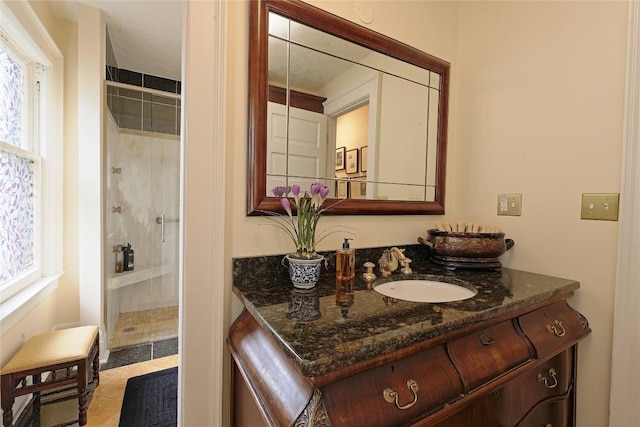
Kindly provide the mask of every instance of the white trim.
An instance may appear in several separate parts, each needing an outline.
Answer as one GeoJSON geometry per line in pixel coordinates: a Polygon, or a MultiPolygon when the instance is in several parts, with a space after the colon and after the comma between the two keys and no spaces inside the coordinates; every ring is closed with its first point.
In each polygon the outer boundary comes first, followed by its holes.
{"type": "MultiPolygon", "coordinates": [[[[77,173],[79,178],[78,193],[78,260],[79,320],[82,325],[99,325],[101,331],[105,332],[104,321],[104,263],[102,239],[103,235],[103,150],[104,88],[103,79],[105,67],[105,25],[100,9],[81,3],[78,8],[78,43],[77,94],[78,100],[77,137],[78,141],[77,164],[77,173]]],[[[106,350],[106,342],[100,341],[100,353],[106,350]]],[[[100,339],[104,339],[104,334],[100,333],[100,339]]]]}
{"type": "Polygon", "coordinates": [[[42,24],[36,14],[27,1],[13,1],[9,2],[1,1],[0,5],[3,9],[10,10],[20,23],[25,31],[36,41],[38,51],[46,56],[41,58],[41,62],[46,62],[55,58],[62,58],[62,54],[51,36],[42,24]]]}
{"type": "Polygon", "coordinates": [[[33,59],[38,62],[50,65],[51,56],[62,56],[57,47],[38,19],[34,12],[27,6],[27,2],[18,2],[10,7],[6,2],[2,1],[0,5],[2,16],[1,34],[7,34],[10,39],[16,40],[34,40],[35,42],[16,46],[22,55],[33,59]],[[41,44],[43,41],[46,45],[46,53],[42,48],[41,44]],[[33,22],[21,22],[25,18],[33,22]],[[37,35],[31,32],[36,31],[37,35]],[[18,13],[21,17],[17,17],[18,13]]]}
{"type": "Polygon", "coordinates": [[[224,377],[229,368],[224,362],[226,330],[225,323],[227,302],[225,274],[230,265],[225,249],[225,191],[226,95],[227,15],[226,2],[185,1],[183,28],[183,61],[182,70],[183,106],[182,111],[181,178],[180,251],[180,290],[179,331],[180,353],[178,426],[221,426],[229,396],[224,393],[224,377]]]}
{"type": "Polygon", "coordinates": [[[0,335],[5,333],[19,321],[31,312],[34,308],[57,288],[58,284],[58,279],[63,275],[63,271],[58,274],[42,278],[15,295],[11,299],[0,305],[0,335]]]}
{"type": "Polygon", "coordinates": [[[36,176],[38,182],[34,190],[41,194],[37,198],[36,214],[40,216],[35,232],[35,244],[38,248],[36,261],[40,272],[39,279],[1,305],[0,309],[3,331],[10,324],[18,319],[45,296],[55,289],[63,267],[62,247],[63,243],[62,233],[63,209],[62,199],[63,175],[63,90],[64,64],[61,52],[27,1],[1,2],[0,7],[2,14],[2,24],[12,23],[1,28],[17,40],[24,38],[29,41],[25,54],[31,55],[30,60],[47,65],[47,72],[40,76],[40,80],[45,82],[40,101],[41,109],[47,112],[40,122],[38,131],[40,140],[37,147],[33,147],[36,152],[36,167],[40,169],[36,176]]]}
{"type": "MultiPolygon", "coordinates": [[[[382,73],[378,72],[372,74],[353,85],[330,97],[323,104],[325,108],[325,113],[330,119],[328,134],[331,138],[335,138],[335,126],[336,117],[343,114],[368,103],[369,107],[368,128],[368,146],[367,181],[378,181],[376,154],[378,152],[377,148],[379,127],[378,123],[379,111],[379,95],[382,73]]],[[[366,196],[369,200],[374,198],[376,191],[376,185],[367,185],[367,194],[366,196]]],[[[334,157],[332,149],[330,151],[331,158],[334,157]]],[[[334,139],[332,145],[335,150],[335,139],[334,139]]],[[[334,170],[329,176],[333,176],[334,170]]]]}
{"type": "Polygon", "coordinates": [[[640,224],[638,220],[640,216],[640,2],[628,1],[628,39],[625,114],[624,121],[621,190],[621,200],[619,216],[618,257],[614,315],[609,423],[611,427],[634,426],[640,425],[640,407],[637,400],[640,395],[640,337],[638,333],[640,326],[640,316],[638,311],[640,274],[640,224]]]}

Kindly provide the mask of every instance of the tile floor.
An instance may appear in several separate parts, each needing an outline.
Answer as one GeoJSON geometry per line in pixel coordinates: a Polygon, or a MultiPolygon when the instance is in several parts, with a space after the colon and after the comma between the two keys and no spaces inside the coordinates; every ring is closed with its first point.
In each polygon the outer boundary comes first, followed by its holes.
{"type": "Polygon", "coordinates": [[[105,427],[118,426],[124,391],[129,378],[176,366],[178,362],[177,348],[178,344],[178,306],[125,313],[120,314],[112,335],[109,341],[110,353],[108,362],[101,367],[100,378],[100,385],[96,390],[89,408],[87,426],[105,427]]]}
{"type": "MultiPolygon", "coordinates": [[[[86,427],[118,427],[124,394],[127,382],[129,378],[177,366],[178,362],[178,354],[148,361],[100,371],[100,383],[95,391],[88,410],[86,427]]],[[[44,405],[42,411],[41,426],[52,426],[70,420],[77,419],[77,399],[73,398],[50,406],[44,405]]],[[[74,427],[78,426],[78,422],[67,425],[74,427]]],[[[21,425],[30,425],[29,421],[21,425]]]]}
{"type": "Polygon", "coordinates": [[[178,364],[178,355],[175,355],[166,357],[106,370],[100,372],[100,384],[96,389],[88,411],[88,420],[87,427],[117,427],[119,422],[120,411],[127,381],[129,378],[177,366],[178,364]]]}
{"type": "Polygon", "coordinates": [[[109,340],[109,348],[112,350],[176,337],[178,336],[178,306],[172,306],[163,308],[153,309],[120,314],[113,332],[109,340]]]}

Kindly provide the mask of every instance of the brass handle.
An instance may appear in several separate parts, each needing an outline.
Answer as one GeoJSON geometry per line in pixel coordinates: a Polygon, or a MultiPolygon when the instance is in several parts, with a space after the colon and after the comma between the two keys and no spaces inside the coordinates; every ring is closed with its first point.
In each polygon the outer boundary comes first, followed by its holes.
{"type": "Polygon", "coordinates": [[[492,336],[489,331],[486,330],[481,332],[478,336],[480,341],[483,345],[491,345],[495,343],[495,339],[492,336]]]}
{"type": "Polygon", "coordinates": [[[383,392],[384,399],[389,403],[395,403],[396,407],[401,410],[405,410],[410,408],[416,403],[418,398],[417,393],[419,389],[417,382],[410,378],[407,382],[407,387],[411,390],[414,397],[413,401],[405,405],[401,406],[398,401],[398,393],[387,387],[383,392]]]}
{"type": "Polygon", "coordinates": [[[547,330],[552,333],[558,337],[561,337],[565,335],[566,331],[561,321],[555,320],[555,325],[546,325],[547,330]]]}
{"type": "Polygon", "coordinates": [[[545,376],[541,373],[539,373],[537,377],[538,381],[542,381],[547,388],[551,389],[555,388],[558,384],[558,381],[556,377],[556,373],[555,369],[551,368],[548,372],[548,375],[552,378],[554,382],[550,385],[546,376],[545,376]]]}

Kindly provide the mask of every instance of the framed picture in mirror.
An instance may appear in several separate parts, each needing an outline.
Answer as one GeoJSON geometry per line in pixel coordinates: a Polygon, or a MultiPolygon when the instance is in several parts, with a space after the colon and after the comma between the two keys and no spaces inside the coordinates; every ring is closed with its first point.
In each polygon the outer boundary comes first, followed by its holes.
{"type": "Polygon", "coordinates": [[[335,170],[344,170],[345,168],[345,158],[346,148],[344,147],[340,147],[336,149],[336,157],[335,170]]]}
{"type": "Polygon", "coordinates": [[[360,171],[362,172],[366,172],[367,170],[368,150],[368,146],[364,146],[360,148],[360,171]]]}
{"type": "Polygon", "coordinates": [[[349,192],[350,198],[355,199],[366,199],[366,182],[360,181],[354,181],[349,181],[349,192]]]}
{"type": "Polygon", "coordinates": [[[347,181],[341,180],[337,181],[336,182],[336,198],[341,199],[346,199],[349,197],[348,190],[348,185],[347,181]]]}
{"type": "Polygon", "coordinates": [[[357,173],[359,169],[359,158],[358,154],[359,150],[357,149],[354,149],[346,151],[346,173],[357,173]]]}

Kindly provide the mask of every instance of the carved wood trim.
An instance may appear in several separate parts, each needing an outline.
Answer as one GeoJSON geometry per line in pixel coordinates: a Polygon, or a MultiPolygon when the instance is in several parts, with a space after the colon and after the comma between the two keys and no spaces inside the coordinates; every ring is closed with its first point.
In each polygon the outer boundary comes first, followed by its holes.
{"type": "Polygon", "coordinates": [[[294,427],[330,427],[331,425],[323,400],[321,391],[315,388],[312,397],[302,413],[294,423],[294,427]]]}

